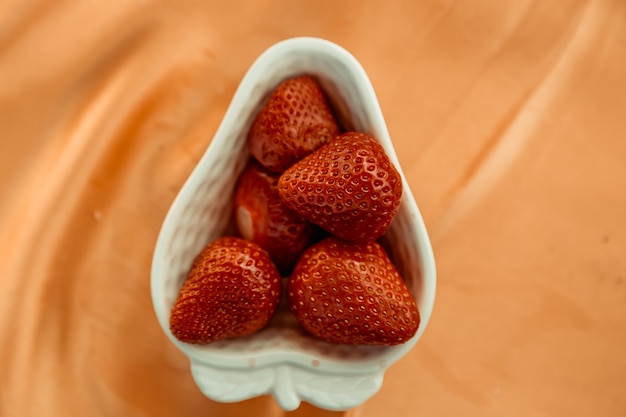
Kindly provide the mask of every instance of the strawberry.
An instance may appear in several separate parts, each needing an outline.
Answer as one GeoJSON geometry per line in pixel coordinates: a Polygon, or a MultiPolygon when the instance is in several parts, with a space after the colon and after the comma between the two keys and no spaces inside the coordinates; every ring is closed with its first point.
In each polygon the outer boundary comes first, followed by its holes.
{"type": "Polygon", "coordinates": [[[281,287],[281,277],[266,252],[257,245],[236,237],[225,237],[217,240],[207,246],[196,258],[180,291],[173,307],[170,319],[170,328],[173,334],[178,340],[189,343],[202,344],[245,335],[258,331],[268,323],[279,303],[281,287]]]}
{"type": "Polygon", "coordinates": [[[255,119],[250,129],[248,137],[248,146],[251,153],[265,168],[273,172],[281,173],[287,168],[330,140],[339,133],[339,128],[322,89],[312,76],[304,75],[284,81],[273,92],[255,119]]]}
{"type": "Polygon", "coordinates": [[[384,345],[402,344],[414,336],[419,326],[420,318],[417,306],[406,285],[383,249],[378,243],[351,243],[330,236],[307,249],[297,264],[287,286],[288,305],[303,328],[316,337],[329,342],[345,344],[384,345]]]}
{"type": "Polygon", "coordinates": [[[234,208],[236,225],[241,237],[257,244],[267,251],[283,276],[288,276],[299,257],[306,247],[310,245],[314,236],[314,226],[286,207],[280,200],[277,187],[279,175],[267,171],[252,159],[239,177],[236,188],[234,208]]]}
{"type": "Polygon", "coordinates": [[[280,198],[288,207],[306,219],[342,239],[355,242],[370,242],[376,240],[385,233],[398,210],[402,194],[402,180],[380,144],[371,136],[365,133],[347,132],[337,137],[288,169],[281,175],[278,186],[280,198]]]}

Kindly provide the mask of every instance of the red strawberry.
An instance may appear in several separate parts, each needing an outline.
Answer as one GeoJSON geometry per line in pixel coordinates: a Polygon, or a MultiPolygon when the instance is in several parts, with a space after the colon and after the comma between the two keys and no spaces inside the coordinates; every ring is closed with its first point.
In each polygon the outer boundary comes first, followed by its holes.
{"type": "Polygon", "coordinates": [[[288,276],[299,257],[306,247],[310,245],[314,236],[314,226],[286,207],[279,198],[277,186],[279,176],[265,170],[252,159],[239,178],[236,188],[234,211],[235,222],[238,230],[242,237],[257,244],[267,251],[281,273],[288,276]]]}
{"type": "Polygon", "coordinates": [[[402,194],[402,180],[380,144],[371,136],[363,133],[347,132],[337,137],[284,172],[279,179],[279,194],[282,201],[291,209],[306,219],[342,239],[355,242],[368,242],[376,240],[385,233],[398,210],[402,194]]]}
{"type": "Polygon", "coordinates": [[[323,92],[316,80],[311,76],[305,75],[284,81],[272,94],[254,121],[248,135],[248,146],[251,153],[265,168],[273,172],[281,172],[331,139],[339,133],[339,128],[323,92]]]}
{"type": "Polygon", "coordinates": [[[382,248],[378,243],[348,243],[332,236],[308,248],[296,266],[287,286],[289,307],[303,327],[315,337],[329,342],[347,344],[388,345],[402,344],[410,339],[418,329],[420,318],[417,306],[406,285],[382,248]]]}
{"type": "Polygon", "coordinates": [[[174,336],[181,341],[189,343],[206,343],[245,335],[258,331],[268,323],[279,303],[281,287],[281,277],[266,252],[257,245],[239,238],[225,237],[217,240],[207,246],[196,258],[174,304],[170,319],[170,328],[174,336]]]}

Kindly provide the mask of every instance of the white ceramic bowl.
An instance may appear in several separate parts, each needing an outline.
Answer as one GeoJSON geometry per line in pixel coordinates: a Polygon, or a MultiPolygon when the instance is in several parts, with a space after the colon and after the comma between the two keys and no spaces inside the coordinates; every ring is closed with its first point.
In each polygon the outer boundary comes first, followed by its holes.
{"type": "Polygon", "coordinates": [[[293,38],[278,43],[268,49],[254,62],[239,86],[212,142],[171,206],[160,231],[153,258],[151,283],[153,304],[161,327],[173,343],[190,358],[193,379],[205,396],[221,402],[233,402],[266,394],[273,395],[284,410],[294,410],[302,400],[330,410],[345,410],[361,404],[379,390],[386,369],[412,349],[425,330],[433,307],[436,283],[435,264],[429,239],[419,211],[400,166],[391,141],[373,88],[363,68],[350,53],[333,43],[317,38],[293,38]],[[304,334],[284,305],[268,327],[253,335],[202,346],[183,343],[174,338],[169,329],[170,310],[193,259],[208,242],[232,231],[232,202],[235,183],[249,156],[246,146],[247,131],[265,99],[282,80],[303,73],[314,74],[325,89],[343,127],[369,133],[378,139],[400,172],[404,187],[403,199],[398,213],[386,235],[394,261],[416,299],[421,315],[421,322],[417,334],[405,344],[391,347],[375,347],[334,345],[314,339],[304,334]]]}

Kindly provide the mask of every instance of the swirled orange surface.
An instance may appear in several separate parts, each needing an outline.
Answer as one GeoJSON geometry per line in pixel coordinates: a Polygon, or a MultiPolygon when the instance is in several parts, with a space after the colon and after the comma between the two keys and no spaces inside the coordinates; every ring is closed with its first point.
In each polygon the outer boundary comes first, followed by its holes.
{"type": "MultiPolygon", "coordinates": [[[[382,390],[360,408],[344,414],[355,416],[617,416],[626,414],[626,142],[626,4],[623,0],[501,1],[440,0],[416,2],[246,1],[7,1],[0,19],[0,416],[280,416],[284,414],[269,396],[235,404],[218,404],[204,397],[193,384],[185,357],[166,339],[155,319],[150,299],[149,270],[156,236],[170,203],[211,139],[244,72],[263,50],[283,38],[304,35],[325,37],[349,49],[365,67],[377,91],[401,163],[431,234],[438,265],[438,295],[432,322],[417,347],[388,371],[382,390]]],[[[303,405],[293,416],[341,415],[303,405]]]]}

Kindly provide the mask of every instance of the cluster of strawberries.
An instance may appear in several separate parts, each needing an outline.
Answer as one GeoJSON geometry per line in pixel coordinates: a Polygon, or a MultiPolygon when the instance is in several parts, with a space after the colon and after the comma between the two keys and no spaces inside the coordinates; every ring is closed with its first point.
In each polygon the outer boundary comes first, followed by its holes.
{"type": "Polygon", "coordinates": [[[186,343],[206,343],[250,334],[265,327],[277,309],[281,296],[281,277],[288,277],[286,296],[289,307],[302,327],[313,336],[333,343],[386,345],[403,344],[416,333],[420,319],[415,300],[382,246],[376,242],[386,231],[398,210],[402,194],[402,179],[379,143],[368,134],[356,132],[341,132],[325,95],[315,78],[305,75],[284,81],[272,94],[256,118],[249,132],[248,145],[252,157],[238,180],[235,192],[234,217],[240,237],[223,237],[209,244],[196,258],[174,304],[170,320],[170,328],[175,337],[186,343]]]}

